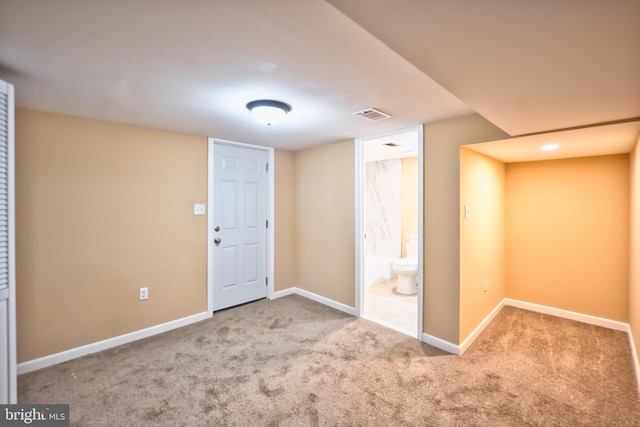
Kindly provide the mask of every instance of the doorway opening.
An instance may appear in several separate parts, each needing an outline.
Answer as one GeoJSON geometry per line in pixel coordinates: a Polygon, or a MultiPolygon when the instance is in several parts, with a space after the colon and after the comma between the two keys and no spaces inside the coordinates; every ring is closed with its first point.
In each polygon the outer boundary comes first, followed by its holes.
{"type": "Polygon", "coordinates": [[[422,196],[423,186],[423,140],[422,125],[356,139],[356,283],[356,310],[359,316],[414,337],[422,341],[422,312],[423,292],[422,288],[423,206],[422,196]]]}

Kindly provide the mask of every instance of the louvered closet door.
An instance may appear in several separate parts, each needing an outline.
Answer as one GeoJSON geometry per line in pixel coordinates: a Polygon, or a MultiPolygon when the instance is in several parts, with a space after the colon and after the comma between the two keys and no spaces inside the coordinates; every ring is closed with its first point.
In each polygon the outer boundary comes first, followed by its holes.
{"type": "Polygon", "coordinates": [[[16,345],[15,304],[15,281],[14,204],[14,162],[14,115],[13,86],[0,79],[0,404],[15,403],[17,399],[16,380],[16,345]]]}

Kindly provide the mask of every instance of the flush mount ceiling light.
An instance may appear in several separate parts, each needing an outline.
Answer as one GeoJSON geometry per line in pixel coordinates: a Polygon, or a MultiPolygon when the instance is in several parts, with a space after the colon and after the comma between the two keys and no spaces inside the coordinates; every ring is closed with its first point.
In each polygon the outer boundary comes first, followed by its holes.
{"type": "Polygon", "coordinates": [[[547,144],[540,147],[541,152],[542,151],[553,151],[558,149],[559,147],[559,145],[555,144],[547,144]]]}
{"type": "Polygon", "coordinates": [[[268,125],[276,124],[284,119],[291,110],[292,108],[287,104],[279,101],[271,100],[257,100],[248,103],[246,107],[259,122],[268,125]]]}

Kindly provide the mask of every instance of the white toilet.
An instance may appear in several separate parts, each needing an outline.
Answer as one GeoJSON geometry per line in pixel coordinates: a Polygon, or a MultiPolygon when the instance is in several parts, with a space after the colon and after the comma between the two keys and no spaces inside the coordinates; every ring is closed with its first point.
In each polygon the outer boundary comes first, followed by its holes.
{"type": "Polygon", "coordinates": [[[416,235],[407,234],[405,238],[407,256],[403,258],[395,259],[392,265],[393,270],[397,273],[398,279],[398,285],[396,289],[396,293],[409,295],[417,293],[418,250],[418,236],[416,235]]]}

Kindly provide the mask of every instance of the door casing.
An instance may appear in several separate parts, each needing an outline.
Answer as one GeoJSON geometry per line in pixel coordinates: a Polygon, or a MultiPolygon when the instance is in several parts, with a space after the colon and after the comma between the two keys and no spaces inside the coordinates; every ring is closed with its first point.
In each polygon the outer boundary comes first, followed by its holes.
{"type": "Polygon", "coordinates": [[[362,318],[364,314],[364,264],[363,260],[364,254],[364,233],[365,225],[363,220],[365,183],[366,175],[364,164],[363,145],[366,141],[409,131],[417,131],[419,140],[418,157],[418,174],[419,178],[418,187],[418,237],[419,241],[418,254],[419,263],[418,272],[418,301],[417,314],[418,320],[416,337],[420,342],[424,341],[423,332],[424,274],[423,270],[424,258],[424,236],[423,231],[424,217],[423,208],[424,174],[423,170],[424,160],[423,156],[424,148],[423,125],[418,125],[359,138],[355,139],[355,227],[355,287],[356,315],[362,318]]]}
{"type": "Polygon", "coordinates": [[[208,140],[208,175],[207,179],[208,197],[207,206],[208,210],[207,215],[207,311],[211,317],[213,313],[214,302],[213,287],[214,280],[213,269],[214,241],[214,219],[213,215],[214,209],[213,179],[214,175],[214,144],[218,143],[222,144],[261,150],[267,152],[269,167],[267,173],[267,216],[269,223],[267,234],[267,275],[268,279],[267,292],[267,298],[272,300],[274,292],[274,233],[275,227],[274,216],[274,189],[275,151],[273,148],[224,140],[210,137],[208,140]]]}

